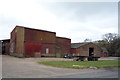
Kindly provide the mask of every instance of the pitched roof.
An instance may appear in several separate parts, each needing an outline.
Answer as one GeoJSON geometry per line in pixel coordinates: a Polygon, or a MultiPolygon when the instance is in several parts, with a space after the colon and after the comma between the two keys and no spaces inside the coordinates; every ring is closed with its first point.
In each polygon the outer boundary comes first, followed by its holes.
{"type": "Polygon", "coordinates": [[[71,48],[78,48],[86,44],[91,43],[89,42],[85,42],[81,43],[73,43],[71,44],[71,48]]]}
{"type": "Polygon", "coordinates": [[[56,34],[56,32],[49,31],[40,29],[31,28],[23,26],[16,25],[16,27],[22,27],[22,28],[34,30],[39,31],[47,32],[56,34]]]}
{"type": "Polygon", "coordinates": [[[103,52],[109,53],[108,52],[108,50],[106,48],[102,47],[103,52]]]}
{"type": "Polygon", "coordinates": [[[72,40],[70,38],[62,37],[55,36],[57,37],[55,38],[67,39],[72,40]]]}

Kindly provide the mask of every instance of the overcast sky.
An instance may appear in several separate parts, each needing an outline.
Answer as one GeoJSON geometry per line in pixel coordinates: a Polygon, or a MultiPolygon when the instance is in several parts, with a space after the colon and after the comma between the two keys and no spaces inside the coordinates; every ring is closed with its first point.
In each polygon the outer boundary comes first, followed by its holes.
{"type": "Polygon", "coordinates": [[[71,38],[71,41],[74,42],[82,42],[87,38],[92,39],[92,41],[102,39],[102,35],[106,33],[118,33],[118,2],[68,2],[70,1],[62,2],[54,2],[56,1],[50,2],[42,2],[39,0],[1,0],[0,5],[0,39],[6,39],[10,38],[10,33],[16,25],[18,25],[33,28],[46,30],[56,32],[56,35],[62,37],[66,37],[71,38]]]}

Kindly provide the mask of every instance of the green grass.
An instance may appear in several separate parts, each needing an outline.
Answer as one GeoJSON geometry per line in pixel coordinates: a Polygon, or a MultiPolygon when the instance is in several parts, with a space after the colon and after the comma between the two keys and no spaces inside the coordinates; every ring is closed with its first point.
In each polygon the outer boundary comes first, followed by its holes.
{"type": "Polygon", "coordinates": [[[95,67],[99,68],[108,67],[113,67],[120,66],[120,64],[118,64],[118,60],[102,60],[98,61],[51,61],[41,62],[37,62],[40,64],[44,64],[45,65],[57,67],[66,68],[74,68],[79,69],[84,68],[95,67]]]}

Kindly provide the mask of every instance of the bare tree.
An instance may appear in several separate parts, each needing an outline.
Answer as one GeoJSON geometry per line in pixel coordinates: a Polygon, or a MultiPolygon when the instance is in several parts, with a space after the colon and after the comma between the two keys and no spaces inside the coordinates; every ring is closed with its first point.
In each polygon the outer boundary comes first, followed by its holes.
{"type": "Polygon", "coordinates": [[[92,40],[87,38],[83,41],[86,42],[91,42],[92,40]]]}
{"type": "Polygon", "coordinates": [[[108,33],[104,35],[103,34],[103,39],[106,43],[106,49],[108,50],[109,54],[109,56],[120,56],[120,36],[118,34],[112,33],[108,33]]]}
{"type": "Polygon", "coordinates": [[[114,33],[108,33],[103,35],[103,40],[104,40],[109,43],[115,39],[117,38],[118,34],[114,33]]]}

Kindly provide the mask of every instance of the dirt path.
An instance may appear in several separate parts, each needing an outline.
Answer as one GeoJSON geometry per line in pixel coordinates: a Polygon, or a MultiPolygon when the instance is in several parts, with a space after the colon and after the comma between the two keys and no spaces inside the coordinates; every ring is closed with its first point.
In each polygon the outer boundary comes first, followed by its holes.
{"type": "Polygon", "coordinates": [[[2,77],[5,78],[51,78],[57,76],[73,75],[74,74],[82,74],[86,73],[99,72],[105,71],[105,69],[74,69],[60,68],[52,67],[43,65],[36,63],[39,61],[48,61],[52,60],[50,61],[56,60],[54,61],[59,60],[72,60],[72,59],[56,58],[18,58],[5,55],[3,56],[2,57],[2,77]]]}

